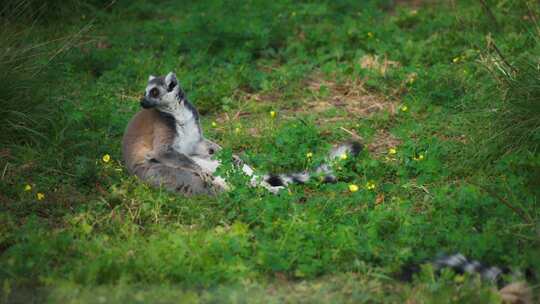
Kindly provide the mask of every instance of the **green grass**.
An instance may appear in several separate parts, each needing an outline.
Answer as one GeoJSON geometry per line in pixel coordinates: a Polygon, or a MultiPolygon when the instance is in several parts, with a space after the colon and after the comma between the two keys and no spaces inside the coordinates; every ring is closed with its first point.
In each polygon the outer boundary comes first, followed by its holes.
{"type": "Polygon", "coordinates": [[[17,60],[18,65],[39,64],[40,73],[0,77],[11,85],[3,87],[0,156],[0,294],[5,301],[94,302],[171,302],[183,299],[188,302],[344,302],[499,303],[491,287],[472,278],[433,277],[428,268],[413,284],[403,284],[393,277],[405,263],[422,261],[443,252],[459,252],[488,263],[540,270],[538,249],[540,169],[539,139],[540,45],[538,41],[540,11],[533,1],[489,1],[495,22],[477,1],[429,4],[415,7],[384,1],[332,1],[313,3],[290,1],[205,1],[190,2],[161,1],[158,5],[143,1],[120,1],[109,7],[97,0],[91,9],[73,10],[63,18],[56,18],[69,5],[82,6],[77,0],[60,7],[40,23],[16,22],[8,31],[29,33],[2,45],[1,67],[9,67],[13,45],[28,49],[41,41],[49,41],[46,51],[36,53],[37,61],[17,60]],[[162,74],[175,70],[191,101],[200,109],[205,135],[225,146],[224,154],[238,153],[258,170],[278,172],[312,167],[322,160],[330,144],[351,138],[350,132],[362,137],[367,148],[358,158],[343,160],[337,166],[340,183],[327,185],[314,182],[272,195],[261,189],[247,187],[244,176],[225,171],[235,190],[216,197],[187,198],[148,187],[126,174],[121,164],[120,141],[128,121],[139,109],[138,100],[149,74],[162,74]],[[350,183],[360,186],[357,192],[348,191],[350,183]],[[101,160],[104,154],[111,154],[111,162],[101,160]],[[57,37],[72,37],[67,44],[57,37]]]}

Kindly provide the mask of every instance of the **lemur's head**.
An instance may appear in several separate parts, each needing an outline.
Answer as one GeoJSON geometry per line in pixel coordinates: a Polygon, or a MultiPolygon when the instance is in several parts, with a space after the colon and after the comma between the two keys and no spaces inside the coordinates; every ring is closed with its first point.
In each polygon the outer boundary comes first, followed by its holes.
{"type": "Polygon", "coordinates": [[[149,77],[147,86],[145,90],[145,94],[140,103],[142,107],[146,109],[153,108],[161,109],[170,108],[174,108],[179,103],[183,101],[184,97],[183,93],[178,83],[176,76],[173,72],[169,72],[166,76],[154,76],[150,75],[149,77]]]}

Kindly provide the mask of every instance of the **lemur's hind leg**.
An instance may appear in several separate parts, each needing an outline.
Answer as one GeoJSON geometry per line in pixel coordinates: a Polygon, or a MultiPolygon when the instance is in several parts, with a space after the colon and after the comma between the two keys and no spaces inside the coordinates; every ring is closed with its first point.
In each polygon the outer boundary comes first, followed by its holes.
{"type": "Polygon", "coordinates": [[[168,190],[182,193],[186,195],[197,195],[201,194],[210,195],[215,195],[224,189],[221,189],[215,185],[213,176],[204,172],[183,168],[178,168],[159,163],[154,163],[149,166],[144,178],[147,182],[154,186],[160,186],[165,188],[168,190]]]}
{"type": "Polygon", "coordinates": [[[171,191],[180,192],[189,195],[196,195],[201,194],[214,195],[226,189],[226,185],[220,180],[215,178],[211,173],[204,170],[189,157],[170,148],[167,148],[157,154],[149,154],[143,167],[138,175],[144,180],[154,186],[162,186],[171,191]]]}
{"type": "Polygon", "coordinates": [[[191,158],[184,154],[178,152],[169,146],[161,150],[161,151],[149,153],[146,158],[146,163],[160,163],[173,168],[179,168],[189,169],[197,171],[201,170],[200,166],[191,158]]]}

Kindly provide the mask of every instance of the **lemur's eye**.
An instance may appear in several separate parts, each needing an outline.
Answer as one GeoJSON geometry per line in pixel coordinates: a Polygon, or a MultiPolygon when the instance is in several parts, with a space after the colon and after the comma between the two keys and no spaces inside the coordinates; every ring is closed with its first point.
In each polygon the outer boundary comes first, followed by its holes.
{"type": "Polygon", "coordinates": [[[151,97],[156,98],[159,96],[159,90],[157,88],[153,88],[150,92],[151,97]]]}

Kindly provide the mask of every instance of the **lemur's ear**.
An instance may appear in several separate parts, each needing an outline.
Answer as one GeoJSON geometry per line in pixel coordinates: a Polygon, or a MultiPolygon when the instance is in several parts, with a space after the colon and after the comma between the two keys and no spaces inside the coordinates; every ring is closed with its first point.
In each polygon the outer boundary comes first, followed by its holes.
{"type": "Polygon", "coordinates": [[[178,83],[175,73],[171,72],[170,72],[166,75],[165,80],[165,82],[167,86],[167,88],[169,92],[173,90],[173,89],[178,83]]]}
{"type": "Polygon", "coordinates": [[[150,75],[148,79],[148,81],[150,81],[156,78],[155,76],[151,75],[150,75]]]}
{"type": "Polygon", "coordinates": [[[179,96],[180,94],[180,87],[179,85],[175,85],[170,92],[171,93],[175,96],[179,96]]]}

